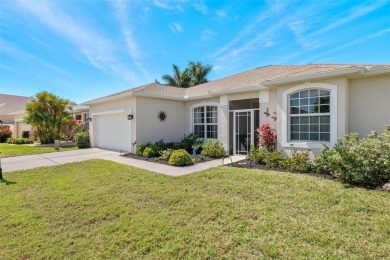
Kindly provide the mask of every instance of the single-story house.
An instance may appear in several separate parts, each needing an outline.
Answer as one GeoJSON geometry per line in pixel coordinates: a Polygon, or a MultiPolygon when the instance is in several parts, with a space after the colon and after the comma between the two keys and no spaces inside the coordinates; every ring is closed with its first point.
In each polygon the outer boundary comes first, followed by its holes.
{"type": "Polygon", "coordinates": [[[247,154],[250,146],[258,141],[255,129],[264,123],[270,123],[275,129],[277,133],[278,149],[288,154],[292,146],[301,149],[310,149],[315,153],[319,152],[324,142],[334,146],[337,139],[350,132],[356,132],[365,137],[371,130],[382,131],[385,125],[390,125],[390,64],[310,64],[306,65],[272,65],[257,68],[189,88],[177,88],[156,83],[152,83],[82,103],[89,106],[91,144],[96,147],[134,152],[136,144],[159,141],[179,141],[184,135],[192,132],[204,139],[218,139],[231,154],[247,154]]]}
{"type": "Polygon", "coordinates": [[[22,137],[22,131],[32,131],[32,126],[24,122],[23,119],[26,115],[24,110],[27,103],[31,102],[34,98],[30,97],[11,95],[4,94],[0,94],[0,120],[3,125],[9,125],[14,137],[22,137]]]}

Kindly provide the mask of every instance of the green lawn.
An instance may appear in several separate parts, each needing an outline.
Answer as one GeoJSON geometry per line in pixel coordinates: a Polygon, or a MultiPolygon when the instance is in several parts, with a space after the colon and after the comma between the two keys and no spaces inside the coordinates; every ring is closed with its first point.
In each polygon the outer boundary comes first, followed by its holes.
{"type": "Polygon", "coordinates": [[[255,170],[221,167],[182,177],[169,177],[103,160],[82,162],[3,174],[8,183],[0,183],[0,259],[72,258],[79,259],[145,258],[160,259],[194,258],[198,259],[211,258],[280,258],[284,259],[313,258],[385,259],[390,257],[390,193],[359,188],[348,188],[335,181],[304,175],[255,170]]]}
{"type": "MultiPolygon", "coordinates": [[[[57,152],[56,151],[53,144],[53,147],[35,147],[27,145],[14,145],[1,143],[0,146],[0,158],[19,156],[25,155],[38,154],[44,153],[57,152]]],[[[78,149],[77,146],[73,146],[69,147],[60,147],[59,151],[65,151],[78,149]]]]}

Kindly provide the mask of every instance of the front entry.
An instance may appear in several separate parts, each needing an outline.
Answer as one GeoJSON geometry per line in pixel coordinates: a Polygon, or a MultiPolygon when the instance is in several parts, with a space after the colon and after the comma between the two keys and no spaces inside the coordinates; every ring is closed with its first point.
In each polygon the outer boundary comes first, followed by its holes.
{"type": "Polygon", "coordinates": [[[251,110],[239,110],[233,111],[233,155],[244,155],[248,154],[251,145],[257,141],[256,130],[259,126],[259,110],[249,109],[251,110]]]}

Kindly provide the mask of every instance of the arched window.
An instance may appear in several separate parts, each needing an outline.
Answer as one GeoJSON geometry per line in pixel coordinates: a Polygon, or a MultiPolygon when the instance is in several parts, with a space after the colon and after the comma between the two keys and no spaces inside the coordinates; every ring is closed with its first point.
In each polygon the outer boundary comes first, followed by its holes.
{"type": "Polygon", "coordinates": [[[193,108],[193,127],[192,132],[201,138],[206,139],[218,139],[218,106],[200,106],[193,108]]]}
{"type": "Polygon", "coordinates": [[[331,125],[331,105],[330,98],[331,100],[330,90],[317,88],[318,89],[306,89],[295,92],[288,95],[288,101],[289,107],[288,111],[289,129],[289,141],[315,141],[330,142],[331,125]]]}

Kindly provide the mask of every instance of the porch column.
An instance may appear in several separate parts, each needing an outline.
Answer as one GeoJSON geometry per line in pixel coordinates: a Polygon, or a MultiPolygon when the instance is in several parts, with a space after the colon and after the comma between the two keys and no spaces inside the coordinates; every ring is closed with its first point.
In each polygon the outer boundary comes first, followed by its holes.
{"type": "Polygon", "coordinates": [[[220,96],[220,101],[218,117],[218,138],[221,142],[226,151],[229,151],[229,115],[228,100],[228,96],[226,95],[222,95],[224,96],[220,96]]]}

